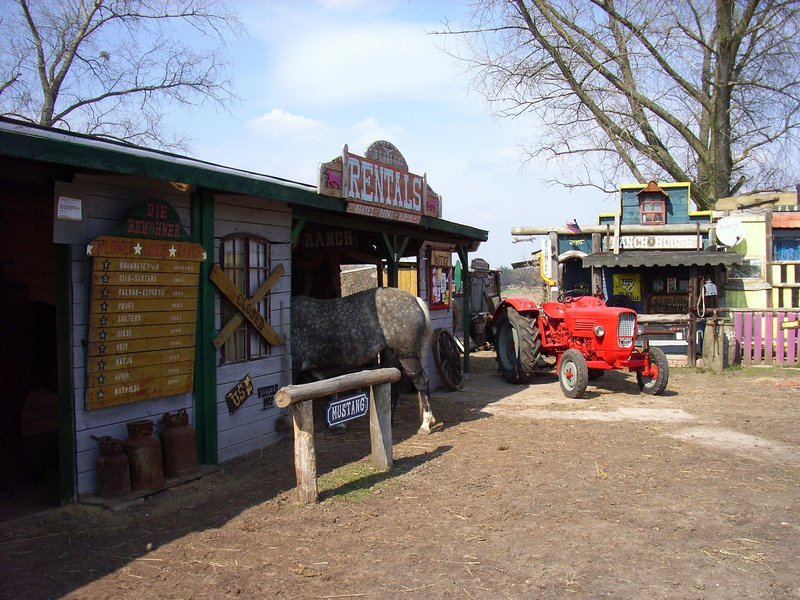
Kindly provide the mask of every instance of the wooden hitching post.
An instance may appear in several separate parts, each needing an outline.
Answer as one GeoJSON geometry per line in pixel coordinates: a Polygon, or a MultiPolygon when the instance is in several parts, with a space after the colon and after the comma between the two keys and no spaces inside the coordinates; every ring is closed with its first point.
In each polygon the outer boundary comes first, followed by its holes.
{"type": "Polygon", "coordinates": [[[363,371],[306,384],[285,386],[276,392],[274,401],[276,406],[284,408],[291,406],[293,415],[295,464],[298,492],[298,501],[306,503],[316,503],[318,499],[318,491],[312,401],[314,399],[370,386],[373,390],[370,405],[370,432],[373,464],[379,470],[386,471],[392,468],[391,395],[391,384],[400,380],[400,371],[394,367],[363,371]]]}
{"type": "Polygon", "coordinates": [[[391,416],[391,384],[385,383],[371,387],[371,401],[369,409],[371,449],[371,455],[374,467],[380,471],[389,471],[393,468],[392,445],[391,416]]]}

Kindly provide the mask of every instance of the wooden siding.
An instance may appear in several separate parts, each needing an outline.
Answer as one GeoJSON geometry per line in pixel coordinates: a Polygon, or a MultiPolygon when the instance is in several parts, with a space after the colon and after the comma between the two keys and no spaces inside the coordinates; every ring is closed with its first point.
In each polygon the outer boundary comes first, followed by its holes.
{"type": "MultiPolygon", "coordinates": [[[[194,422],[193,394],[189,393],[90,411],[85,409],[87,355],[83,341],[88,337],[88,328],[91,264],[84,245],[71,245],[73,318],[72,345],[75,417],[77,494],[93,493],[97,487],[97,474],[96,467],[98,455],[96,438],[107,435],[123,440],[128,437],[126,423],[138,419],[150,419],[159,424],[164,413],[186,408],[190,416],[190,423],[194,422]]],[[[167,201],[175,208],[185,228],[190,229],[190,200],[188,194],[179,193],[165,182],[152,183],[143,179],[108,176],[102,177],[80,176],[73,184],[62,187],[69,190],[69,195],[83,198],[87,224],[87,241],[110,233],[120,226],[132,208],[140,202],[155,197],[167,201]]]]}
{"type": "MultiPolygon", "coordinates": [[[[290,354],[285,345],[273,347],[268,358],[238,363],[223,364],[217,352],[217,407],[218,459],[222,462],[277,442],[283,435],[275,429],[275,420],[284,414],[284,410],[274,407],[265,408],[257,390],[271,386],[282,387],[291,383],[290,354]],[[246,376],[250,374],[255,392],[232,416],[229,412],[224,395],[246,376]]],[[[215,247],[213,261],[218,263],[221,238],[234,233],[262,237],[270,241],[270,272],[282,263],[285,275],[270,289],[270,324],[278,336],[289,339],[291,283],[291,213],[285,204],[256,198],[220,195],[215,197],[215,247]]],[[[217,294],[215,312],[216,330],[221,329],[221,300],[217,294]]]]}
{"type": "MultiPolygon", "coordinates": [[[[694,222],[698,220],[707,222],[710,218],[710,213],[693,211],[694,206],[690,196],[690,185],[686,183],[660,183],[658,184],[669,197],[666,208],[666,223],[671,224],[684,224],[694,222]]],[[[640,213],[638,192],[646,185],[620,185],[620,209],[621,221],[623,225],[640,223],[640,213]]],[[[613,215],[601,214],[599,218],[599,224],[613,223],[613,215]]]]}
{"type": "MultiPolygon", "coordinates": [[[[423,367],[429,378],[429,386],[431,391],[439,390],[440,388],[444,388],[444,384],[437,371],[433,356],[432,346],[428,344],[425,350],[422,362],[423,367]]],[[[440,329],[445,329],[453,333],[453,307],[452,302],[448,309],[430,310],[431,323],[433,331],[440,329]]],[[[427,269],[421,269],[417,274],[417,278],[419,289],[419,296],[429,305],[430,292],[427,269]]],[[[432,409],[436,416],[436,407],[434,402],[432,409]]],[[[426,245],[424,242],[422,246],[424,249],[426,245]]]]}

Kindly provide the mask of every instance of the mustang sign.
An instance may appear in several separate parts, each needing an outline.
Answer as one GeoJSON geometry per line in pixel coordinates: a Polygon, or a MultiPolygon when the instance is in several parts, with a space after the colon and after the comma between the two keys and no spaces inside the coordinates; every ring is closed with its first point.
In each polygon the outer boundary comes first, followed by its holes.
{"type": "Polygon", "coordinates": [[[369,401],[368,392],[364,391],[357,391],[356,393],[345,397],[340,397],[334,400],[330,401],[326,408],[326,421],[329,427],[366,415],[369,408],[369,401]]]}

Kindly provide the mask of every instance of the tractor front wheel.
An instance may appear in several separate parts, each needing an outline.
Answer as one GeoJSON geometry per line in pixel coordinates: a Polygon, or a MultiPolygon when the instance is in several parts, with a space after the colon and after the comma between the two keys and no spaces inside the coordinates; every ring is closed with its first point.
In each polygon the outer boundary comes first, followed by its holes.
{"type": "Polygon", "coordinates": [[[649,370],[645,373],[643,369],[637,370],[637,382],[640,389],[646,393],[654,395],[659,395],[666,389],[669,377],[669,366],[667,356],[659,347],[649,347],[649,370]]]}
{"type": "Polygon", "coordinates": [[[566,397],[575,399],[582,397],[586,390],[588,383],[588,370],[586,361],[583,355],[577,350],[571,349],[564,352],[560,360],[558,371],[560,385],[563,393],[566,397]]]}
{"type": "Polygon", "coordinates": [[[503,378],[510,383],[528,383],[534,377],[536,364],[539,356],[541,343],[538,325],[535,317],[529,318],[521,315],[513,308],[509,306],[500,314],[495,327],[495,347],[499,369],[503,378]]]}

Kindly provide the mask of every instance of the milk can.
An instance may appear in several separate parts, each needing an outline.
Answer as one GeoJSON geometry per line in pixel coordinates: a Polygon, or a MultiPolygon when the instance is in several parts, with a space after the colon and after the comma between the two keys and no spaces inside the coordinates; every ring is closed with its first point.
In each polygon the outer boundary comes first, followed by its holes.
{"type": "Polygon", "coordinates": [[[103,498],[112,498],[122,496],[129,493],[131,489],[129,466],[129,460],[124,450],[122,441],[109,436],[102,436],[98,441],[100,455],[97,462],[98,482],[98,495],[103,498]]]}
{"type": "Polygon", "coordinates": [[[154,426],[152,420],[138,420],[126,423],[129,436],[125,443],[125,451],[130,462],[131,486],[132,490],[144,490],[161,488],[164,484],[161,447],[160,441],[154,434],[154,426]]]}
{"type": "Polygon", "coordinates": [[[164,474],[169,477],[183,476],[195,473],[198,468],[198,463],[195,432],[188,422],[188,413],[184,408],[174,413],[167,412],[163,416],[164,428],[161,435],[163,450],[163,458],[164,474]]]}

